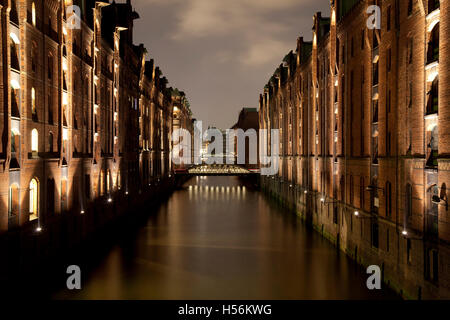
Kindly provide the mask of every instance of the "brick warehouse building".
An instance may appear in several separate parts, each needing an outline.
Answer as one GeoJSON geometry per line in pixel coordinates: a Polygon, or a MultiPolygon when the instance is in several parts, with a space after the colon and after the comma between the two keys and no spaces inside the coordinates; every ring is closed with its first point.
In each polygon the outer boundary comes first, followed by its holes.
{"type": "MultiPolygon", "coordinates": [[[[265,129],[280,129],[280,165],[277,177],[262,177],[263,187],[289,205],[326,237],[362,265],[380,265],[383,280],[406,298],[450,298],[450,221],[447,186],[450,182],[450,74],[449,59],[450,3],[446,0],[330,0],[331,16],[327,19],[317,12],[314,17],[312,43],[299,37],[296,50],[288,54],[266,86],[260,98],[260,128],[265,129]],[[366,23],[370,15],[366,9],[375,4],[381,8],[381,29],[369,29],[366,23]]],[[[270,151],[270,135],[266,142],[270,151]]]]}
{"type": "Polygon", "coordinates": [[[171,167],[169,158],[172,147],[170,140],[174,108],[186,108],[185,99],[180,103],[179,91],[167,87],[168,82],[153,60],[146,60],[147,52],[144,45],[133,45],[133,21],[140,17],[133,9],[129,0],[125,3],[87,0],[2,0],[0,4],[1,19],[0,30],[2,41],[1,51],[0,102],[0,134],[0,233],[20,227],[45,229],[46,221],[50,221],[54,215],[68,211],[84,214],[87,207],[94,201],[111,202],[116,196],[139,192],[153,181],[170,177],[171,167]]]}

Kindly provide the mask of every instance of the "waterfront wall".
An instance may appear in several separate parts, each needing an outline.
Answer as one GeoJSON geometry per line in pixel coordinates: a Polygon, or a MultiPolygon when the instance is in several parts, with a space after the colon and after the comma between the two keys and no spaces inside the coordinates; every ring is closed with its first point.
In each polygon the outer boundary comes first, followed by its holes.
{"type": "MultiPolygon", "coordinates": [[[[305,193],[302,188],[276,177],[261,177],[261,190],[287,208],[287,212],[293,212],[347,255],[365,268],[370,265],[378,265],[382,272],[382,279],[384,284],[389,286],[405,299],[431,299],[448,298],[450,294],[449,287],[445,287],[447,275],[443,274],[442,286],[438,287],[428,282],[424,277],[424,270],[411,262],[422,261],[425,250],[423,240],[414,240],[409,250],[405,245],[406,241],[401,232],[394,224],[388,221],[379,219],[379,232],[383,234],[390,234],[389,238],[380,239],[380,250],[372,247],[371,230],[371,223],[370,219],[354,217],[354,208],[343,204],[322,203],[320,193],[314,192],[305,193]]],[[[450,253],[445,245],[439,248],[443,265],[448,265],[450,261],[450,253]]]]}
{"type": "MultiPolygon", "coordinates": [[[[57,215],[47,221],[45,230],[38,232],[30,225],[0,235],[0,250],[3,262],[0,266],[0,284],[11,289],[8,293],[11,297],[14,294],[23,295],[22,289],[32,290],[34,286],[42,285],[62,287],[65,283],[64,277],[66,268],[79,258],[79,253],[92,254],[92,248],[97,248],[99,244],[103,244],[102,249],[116,243],[123,234],[127,234],[134,225],[140,226],[139,220],[146,219],[152,214],[157,211],[160,203],[169,197],[172,192],[186,181],[187,177],[173,177],[164,179],[154,179],[148,187],[127,193],[118,193],[112,196],[111,201],[98,200],[91,202],[82,215],[77,211],[69,211],[62,215],[57,215]],[[57,273],[52,275],[53,269],[57,273]],[[45,283],[47,279],[49,283],[45,283]]],[[[41,288],[38,292],[45,294],[47,288],[41,288]]]]}

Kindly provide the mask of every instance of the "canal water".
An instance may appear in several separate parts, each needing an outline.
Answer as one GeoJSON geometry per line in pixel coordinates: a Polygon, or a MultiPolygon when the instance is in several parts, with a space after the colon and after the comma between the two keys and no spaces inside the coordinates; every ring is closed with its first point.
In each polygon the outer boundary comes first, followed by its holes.
{"type": "Polygon", "coordinates": [[[317,233],[309,229],[296,216],[269,200],[261,193],[247,186],[236,177],[194,177],[157,209],[149,207],[149,218],[143,226],[109,249],[92,270],[82,273],[82,289],[77,291],[62,290],[53,296],[58,299],[299,299],[376,299],[397,298],[390,290],[368,290],[366,284],[367,274],[352,261],[317,233]]]}

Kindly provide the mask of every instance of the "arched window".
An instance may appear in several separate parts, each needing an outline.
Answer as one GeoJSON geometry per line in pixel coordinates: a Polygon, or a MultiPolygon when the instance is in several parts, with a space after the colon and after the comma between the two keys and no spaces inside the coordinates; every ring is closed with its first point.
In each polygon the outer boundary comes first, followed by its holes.
{"type": "Polygon", "coordinates": [[[38,152],[38,133],[37,129],[33,129],[31,133],[31,151],[34,152],[38,152]]]}
{"type": "Polygon", "coordinates": [[[11,37],[10,46],[10,53],[11,59],[10,64],[11,68],[15,70],[20,71],[20,67],[19,60],[20,62],[19,55],[19,39],[16,34],[11,32],[10,37],[11,37]]]}
{"type": "Polygon", "coordinates": [[[440,0],[428,0],[428,13],[430,13],[439,8],[440,8],[440,0]]]}
{"type": "Polygon", "coordinates": [[[19,151],[20,140],[19,142],[20,135],[20,132],[14,129],[12,129],[11,132],[11,153],[15,153],[19,151]]]}
{"type": "Polygon", "coordinates": [[[18,14],[17,5],[15,0],[12,0],[11,3],[10,20],[12,22],[16,25],[19,25],[19,21],[18,14]]]}
{"type": "Polygon", "coordinates": [[[340,185],[341,199],[339,199],[343,202],[345,202],[346,201],[345,196],[345,177],[343,176],[342,175],[340,181],[340,185]]]}
{"type": "Polygon", "coordinates": [[[437,161],[439,152],[438,147],[438,126],[436,125],[430,129],[432,130],[427,132],[428,143],[427,146],[427,159],[426,166],[429,167],[435,167],[439,164],[438,163],[437,161]]]}
{"type": "Polygon", "coordinates": [[[428,64],[439,60],[439,23],[437,23],[433,28],[429,36],[428,48],[427,55],[427,62],[428,64]]]}
{"type": "Polygon", "coordinates": [[[36,100],[36,94],[34,86],[31,90],[31,108],[32,116],[33,120],[37,121],[37,117],[36,100]]]}
{"type": "Polygon", "coordinates": [[[106,176],[106,192],[109,193],[110,191],[110,172],[108,169],[106,176]]]}
{"type": "Polygon", "coordinates": [[[11,117],[20,118],[19,102],[20,92],[20,86],[17,84],[19,83],[12,82],[11,85],[11,117]]]}
{"type": "Polygon", "coordinates": [[[38,219],[39,214],[38,211],[38,201],[39,193],[38,195],[39,189],[37,179],[33,178],[30,183],[29,188],[29,221],[33,220],[38,219]]]}
{"type": "Polygon", "coordinates": [[[378,186],[378,180],[377,176],[374,176],[372,179],[371,190],[371,212],[378,214],[379,205],[378,186]]]}
{"type": "Polygon", "coordinates": [[[51,80],[53,79],[53,57],[50,53],[48,56],[48,79],[51,80]]]}
{"type": "Polygon", "coordinates": [[[32,43],[31,50],[31,66],[32,72],[36,72],[37,70],[37,46],[36,42],[33,41],[32,43]]]}
{"type": "Polygon", "coordinates": [[[67,75],[66,70],[63,70],[63,90],[67,91],[68,89],[66,88],[68,88],[66,79],[67,77],[67,75]]]}
{"type": "Polygon", "coordinates": [[[76,135],[74,135],[72,140],[73,144],[74,152],[77,153],[78,153],[78,136],[76,135]]]}
{"type": "Polygon", "coordinates": [[[19,186],[16,184],[12,184],[9,189],[9,199],[8,203],[9,213],[10,216],[14,216],[19,214],[19,186]]]}
{"type": "Polygon", "coordinates": [[[32,22],[33,26],[36,26],[36,11],[35,4],[33,1],[32,6],[32,22]]]}

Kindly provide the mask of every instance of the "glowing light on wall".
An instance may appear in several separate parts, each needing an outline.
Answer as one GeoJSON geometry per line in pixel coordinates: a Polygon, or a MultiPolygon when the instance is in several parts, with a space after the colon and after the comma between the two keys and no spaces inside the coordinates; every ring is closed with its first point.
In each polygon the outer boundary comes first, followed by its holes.
{"type": "Polygon", "coordinates": [[[20,85],[18,81],[14,79],[10,82],[12,88],[16,90],[20,89],[20,85]]]}
{"type": "Polygon", "coordinates": [[[20,44],[20,42],[18,36],[13,32],[11,32],[10,35],[11,38],[15,44],[20,44]]]}

